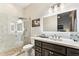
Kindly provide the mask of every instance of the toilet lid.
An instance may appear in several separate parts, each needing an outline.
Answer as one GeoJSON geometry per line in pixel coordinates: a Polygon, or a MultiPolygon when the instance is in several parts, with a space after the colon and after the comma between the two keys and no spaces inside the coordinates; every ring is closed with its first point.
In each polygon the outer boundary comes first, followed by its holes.
{"type": "Polygon", "coordinates": [[[33,45],[32,44],[28,44],[24,46],[23,49],[29,49],[33,47],[33,45]]]}

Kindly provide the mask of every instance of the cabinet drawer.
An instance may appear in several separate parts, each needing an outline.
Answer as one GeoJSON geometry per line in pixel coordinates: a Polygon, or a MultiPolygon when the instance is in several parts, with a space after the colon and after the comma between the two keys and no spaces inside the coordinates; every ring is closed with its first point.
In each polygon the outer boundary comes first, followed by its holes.
{"type": "Polygon", "coordinates": [[[63,55],[53,52],[50,51],[49,56],[63,56],[63,55]]]}
{"type": "Polygon", "coordinates": [[[54,45],[54,51],[56,51],[57,52],[65,55],[66,53],[66,48],[62,46],[56,45],[54,45]]]}
{"type": "Polygon", "coordinates": [[[48,56],[49,54],[49,50],[43,49],[42,50],[42,56],[48,56]]]}
{"type": "Polygon", "coordinates": [[[55,52],[44,49],[42,49],[42,56],[62,56],[62,55],[55,52]]]}
{"type": "Polygon", "coordinates": [[[42,48],[48,49],[49,50],[53,50],[54,49],[52,44],[46,43],[43,42],[42,44],[42,48]]]}
{"type": "Polygon", "coordinates": [[[67,55],[70,56],[79,56],[79,50],[70,48],[67,48],[67,55]]]}
{"type": "Polygon", "coordinates": [[[41,56],[41,53],[37,51],[35,51],[35,56],[41,56]]]}
{"type": "Polygon", "coordinates": [[[35,46],[35,51],[41,52],[41,48],[37,46],[35,46]]]}
{"type": "Polygon", "coordinates": [[[37,46],[41,47],[41,41],[35,40],[35,46],[37,46]]]}

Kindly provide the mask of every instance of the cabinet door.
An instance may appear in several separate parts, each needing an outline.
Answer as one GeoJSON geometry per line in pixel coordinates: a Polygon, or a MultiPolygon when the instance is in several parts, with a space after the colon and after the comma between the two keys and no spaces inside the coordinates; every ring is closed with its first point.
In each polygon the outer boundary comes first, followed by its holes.
{"type": "Polygon", "coordinates": [[[64,56],[60,54],[55,52],[49,51],[49,56],[64,56]]]}
{"type": "Polygon", "coordinates": [[[57,52],[61,54],[66,55],[66,48],[62,46],[56,45],[54,45],[54,48],[53,48],[55,52],[57,52]]]}
{"type": "Polygon", "coordinates": [[[35,51],[41,52],[41,47],[35,46],[35,51]]]}
{"type": "Polygon", "coordinates": [[[41,47],[41,41],[35,40],[35,46],[37,46],[41,47]]]}
{"type": "Polygon", "coordinates": [[[42,44],[42,48],[44,48],[49,50],[53,50],[54,49],[52,44],[47,43],[43,42],[42,44]]]}
{"type": "Polygon", "coordinates": [[[37,51],[35,51],[35,56],[41,56],[41,53],[37,51]]]}
{"type": "Polygon", "coordinates": [[[53,44],[45,43],[43,41],[42,46],[42,48],[53,51],[57,52],[61,54],[66,55],[66,48],[62,46],[53,44]]]}
{"type": "Polygon", "coordinates": [[[70,48],[67,48],[67,55],[70,56],[79,56],[79,50],[70,48]]]}
{"type": "Polygon", "coordinates": [[[42,56],[48,56],[49,55],[49,51],[45,49],[42,49],[42,56]]]}
{"type": "Polygon", "coordinates": [[[62,56],[62,55],[55,52],[44,49],[42,49],[42,56],[62,56]]]}

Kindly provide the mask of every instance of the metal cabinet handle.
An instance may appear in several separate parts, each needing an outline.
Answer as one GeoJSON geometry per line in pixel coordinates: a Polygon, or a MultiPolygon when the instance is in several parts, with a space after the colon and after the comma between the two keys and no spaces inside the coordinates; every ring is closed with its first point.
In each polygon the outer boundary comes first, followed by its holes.
{"type": "Polygon", "coordinates": [[[54,53],[50,51],[49,53],[51,54],[55,54],[54,53]]]}

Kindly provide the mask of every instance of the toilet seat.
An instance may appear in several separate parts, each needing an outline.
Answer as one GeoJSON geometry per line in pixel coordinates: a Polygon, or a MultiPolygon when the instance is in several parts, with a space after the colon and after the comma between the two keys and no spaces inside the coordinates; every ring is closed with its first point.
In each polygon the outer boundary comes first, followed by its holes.
{"type": "Polygon", "coordinates": [[[34,45],[30,44],[26,44],[28,45],[23,46],[23,50],[25,51],[29,51],[28,50],[33,48],[34,45]]]}

